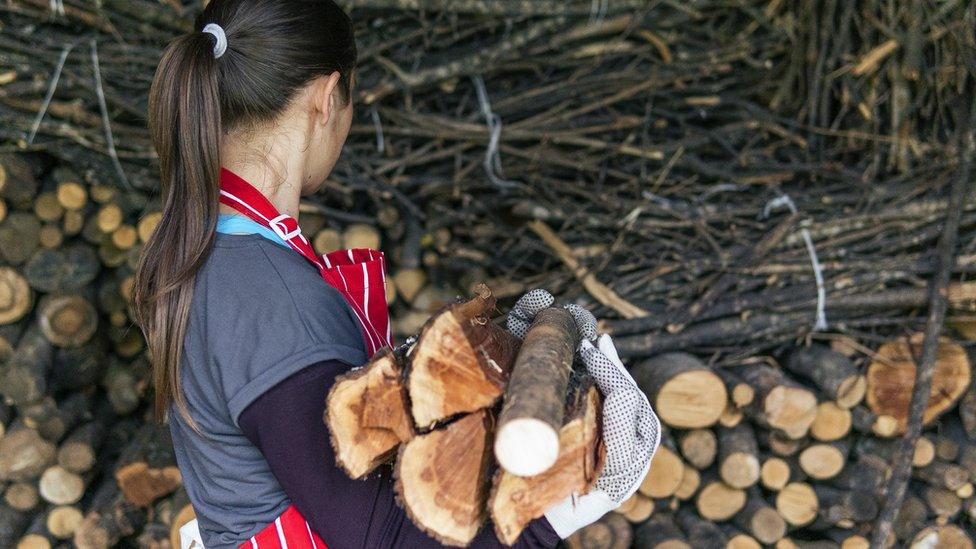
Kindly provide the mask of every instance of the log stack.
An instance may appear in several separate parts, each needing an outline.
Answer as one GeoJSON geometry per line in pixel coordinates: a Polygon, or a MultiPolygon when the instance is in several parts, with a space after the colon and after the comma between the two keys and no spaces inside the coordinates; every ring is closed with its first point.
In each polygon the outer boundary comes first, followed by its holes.
{"type": "Polygon", "coordinates": [[[573,357],[578,338],[573,318],[564,308],[541,311],[522,342],[490,320],[496,302],[488,286],[480,285],[473,299],[448,305],[426,322],[415,343],[402,353],[388,350],[377,354],[368,364],[340,377],[328,393],[324,418],[339,464],[353,478],[361,478],[392,459],[398,502],[420,528],[446,545],[466,546],[490,519],[498,538],[513,544],[528,523],[571,493],[586,493],[602,469],[603,454],[599,424],[602,400],[591,378],[573,371],[573,357]],[[551,431],[554,447],[548,444],[551,431]]]}

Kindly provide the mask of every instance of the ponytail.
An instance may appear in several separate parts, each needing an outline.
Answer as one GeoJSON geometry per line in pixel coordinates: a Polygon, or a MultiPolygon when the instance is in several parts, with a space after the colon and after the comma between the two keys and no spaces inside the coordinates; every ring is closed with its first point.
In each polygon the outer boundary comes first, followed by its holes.
{"type": "Polygon", "coordinates": [[[195,274],[206,259],[213,243],[219,203],[218,180],[220,164],[219,153],[221,119],[212,38],[202,33],[193,33],[178,38],[166,48],[155,74],[149,97],[149,129],[159,159],[162,194],[162,217],[140,258],[135,278],[134,293],[137,320],[143,329],[152,357],[156,420],[163,420],[168,402],[174,401],[180,413],[196,429],[195,423],[188,413],[185,398],[180,388],[179,366],[190,313],[195,274]]]}
{"type": "Polygon", "coordinates": [[[219,206],[220,136],[239,127],[270,121],[283,111],[299,89],[318,76],[340,72],[340,92],[348,101],[357,54],[352,24],[347,14],[332,0],[277,0],[269,3],[250,0],[211,0],[195,20],[194,31],[177,38],[166,47],[149,90],[148,127],[159,161],[162,198],[162,217],[142,252],[134,277],[133,314],[146,339],[153,368],[155,418],[162,421],[171,402],[192,428],[200,431],[191,417],[180,384],[180,362],[190,316],[195,276],[209,255],[215,236],[219,206]],[[202,32],[210,22],[220,26],[224,34],[202,32]]]}

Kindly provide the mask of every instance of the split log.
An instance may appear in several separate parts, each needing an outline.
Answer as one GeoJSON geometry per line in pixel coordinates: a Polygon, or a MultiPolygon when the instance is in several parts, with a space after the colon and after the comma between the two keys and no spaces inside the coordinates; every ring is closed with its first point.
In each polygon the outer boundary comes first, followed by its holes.
{"type": "Polygon", "coordinates": [[[567,389],[572,369],[574,355],[579,337],[573,316],[565,308],[548,308],[538,313],[526,334],[513,366],[498,421],[494,444],[494,454],[500,466],[508,472],[520,476],[534,476],[545,472],[555,463],[560,452],[559,432],[562,427],[567,389]]]}
{"type": "Polygon", "coordinates": [[[745,506],[747,495],[744,490],[732,487],[720,480],[715,479],[707,481],[703,480],[702,487],[698,494],[695,504],[700,516],[713,521],[722,521],[730,519],[745,506]]]}
{"type": "Polygon", "coordinates": [[[633,531],[627,520],[617,513],[607,513],[597,521],[579,530],[564,541],[569,549],[630,549],[633,536],[633,531]]]}
{"type": "Polygon", "coordinates": [[[650,402],[663,423],[676,428],[694,428],[707,427],[715,424],[726,407],[727,391],[724,381],[697,358],[687,353],[665,353],[637,363],[631,369],[631,373],[638,385],[647,395],[650,402]]]}
{"type": "Polygon", "coordinates": [[[662,441],[653,458],[647,474],[638,489],[644,495],[653,498],[663,498],[673,495],[681,485],[684,469],[684,464],[676,451],[672,449],[670,440],[662,437],[662,441]]]}
{"type": "Polygon", "coordinates": [[[414,435],[414,428],[407,409],[405,390],[403,386],[403,367],[399,358],[388,347],[374,356],[368,364],[338,377],[328,394],[324,421],[328,428],[337,463],[353,478],[361,478],[394,455],[399,444],[408,440],[414,435]]]}
{"type": "Polygon", "coordinates": [[[669,513],[655,514],[651,519],[638,527],[634,533],[634,546],[651,549],[693,549],[682,531],[675,523],[673,515],[669,513]]]}
{"type": "Polygon", "coordinates": [[[758,447],[752,427],[747,423],[741,423],[733,428],[719,428],[719,472],[721,477],[726,483],[735,488],[747,488],[758,482],[760,475],[760,464],[758,454],[758,447]]]}
{"type": "Polygon", "coordinates": [[[810,485],[802,482],[791,482],[777,493],[775,501],[776,509],[786,522],[794,526],[804,526],[814,521],[818,515],[819,507],[818,495],[810,485]]]}
{"type": "Polygon", "coordinates": [[[786,376],[781,370],[765,364],[744,364],[733,370],[756,391],[756,398],[745,410],[753,419],[769,429],[781,432],[791,439],[798,439],[805,436],[816,418],[817,398],[812,392],[786,376]]]}
{"type": "Polygon", "coordinates": [[[488,288],[482,285],[477,289],[478,295],[465,303],[451,305],[428,321],[424,326],[416,343],[409,353],[411,363],[407,386],[414,423],[421,428],[427,428],[436,422],[463,412],[471,412],[492,405],[501,397],[519,345],[518,338],[490,322],[487,316],[496,302],[488,288]]]}
{"type": "Polygon", "coordinates": [[[416,525],[443,544],[456,546],[463,546],[470,542],[484,523],[486,517],[487,477],[490,458],[489,448],[492,419],[488,411],[482,410],[464,416],[439,429],[415,437],[400,447],[395,467],[395,487],[398,501],[416,525]]]}
{"type": "Polygon", "coordinates": [[[680,439],[680,447],[682,456],[692,465],[698,469],[707,469],[715,459],[718,447],[718,441],[714,433],[711,429],[702,428],[689,431],[680,439]]]}
{"type": "Polygon", "coordinates": [[[489,508],[497,537],[508,545],[513,544],[527,524],[533,519],[542,516],[548,508],[573,493],[582,495],[590,490],[602,470],[605,457],[605,450],[601,442],[599,419],[601,415],[602,397],[591,379],[574,390],[565,414],[568,419],[559,432],[559,455],[554,464],[543,472],[532,476],[518,476],[500,468],[496,471],[489,503],[489,508]]]}
{"type": "Polygon", "coordinates": [[[810,429],[810,435],[815,439],[822,441],[834,441],[843,438],[850,431],[852,424],[852,414],[849,408],[845,408],[832,401],[826,401],[819,404],[817,410],[816,417],[810,429]]]}
{"type": "Polygon", "coordinates": [[[37,478],[49,465],[53,464],[55,455],[55,448],[52,443],[42,438],[36,430],[26,426],[19,418],[13,423],[8,431],[0,441],[0,479],[15,481],[29,481],[37,478]]]}
{"type": "MultiPolygon", "coordinates": [[[[867,372],[867,404],[875,414],[891,416],[897,420],[896,434],[905,434],[908,408],[914,385],[916,370],[914,356],[921,351],[923,333],[916,333],[908,340],[901,338],[886,343],[878,349],[877,358],[870,363],[867,372]]],[[[965,351],[957,344],[945,337],[940,337],[929,396],[923,416],[923,425],[927,425],[954,406],[963,395],[971,382],[971,366],[965,351]]]]}
{"type": "Polygon", "coordinates": [[[735,523],[753,536],[759,541],[765,544],[771,544],[781,539],[786,534],[787,526],[782,516],[765,502],[758,488],[754,487],[748,490],[747,503],[734,517],[735,523]]]}
{"type": "Polygon", "coordinates": [[[114,467],[114,477],[122,493],[128,501],[137,506],[147,506],[159,497],[169,494],[181,485],[182,477],[177,466],[172,446],[170,431],[167,425],[149,422],[142,426],[136,436],[124,449],[114,467]]]}
{"type": "Polygon", "coordinates": [[[843,408],[848,409],[858,404],[864,397],[866,390],[866,380],[858,371],[851,359],[824,345],[814,344],[809,347],[800,349],[794,352],[786,363],[786,367],[792,372],[811,380],[824,394],[828,398],[834,401],[843,408]]]}

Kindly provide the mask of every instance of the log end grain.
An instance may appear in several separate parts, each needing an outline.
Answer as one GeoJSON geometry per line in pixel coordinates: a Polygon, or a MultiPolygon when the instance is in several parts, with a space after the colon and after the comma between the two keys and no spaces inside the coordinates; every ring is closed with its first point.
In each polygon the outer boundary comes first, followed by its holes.
{"type": "MultiPolygon", "coordinates": [[[[916,366],[913,357],[919,353],[924,335],[916,332],[908,340],[901,338],[882,344],[867,371],[867,404],[874,414],[892,416],[897,422],[896,434],[904,434],[906,427],[906,419],[915,379],[916,366]]],[[[962,396],[971,382],[971,364],[964,349],[946,337],[940,337],[929,398],[923,417],[923,426],[928,424],[952,407],[962,396]]]]}
{"type": "Polygon", "coordinates": [[[416,525],[443,544],[462,547],[470,542],[484,523],[486,516],[488,449],[491,418],[486,410],[481,410],[460,418],[440,429],[415,437],[400,447],[395,469],[395,488],[398,502],[416,525]]]}

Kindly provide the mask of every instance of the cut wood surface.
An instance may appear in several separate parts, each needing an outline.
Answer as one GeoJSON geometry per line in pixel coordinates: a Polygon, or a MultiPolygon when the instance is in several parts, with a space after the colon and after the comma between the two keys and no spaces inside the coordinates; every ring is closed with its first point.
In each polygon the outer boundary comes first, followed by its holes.
{"type": "Polygon", "coordinates": [[[690,428],[707,427],[715,424],[726,407],[727,390],[723,381],[695,356],[685,353],[665,353],[635,364],[631,370],[631,374],[645,393],[662,421],[667,425],[678,428],[690,428]]]}
{"type": "Polygon", "coordinates": [[[533,476],[543,473],[557,461],[561,445],[559,432],[563,424],[564,404],[578,338],[575,320],[568,310],[561,308],[549,308],[537,313],[525,336],[514,363],[506,390],[494,442],[494,454],[500,466],[514,475],[533,476]]]}
{"type": "MultiPolygon", "coordinates": [[[[867,402],[873,413],[893,417],[897,422],[896,435],[905,433],[908,407],[914,385],[916,366],[913,356],[920,351],[923,333],[914,333],[909,342],[904,338],[893,340],[881,346],[878,350],[876,359],[872,361],[867,371],[867,402]]],[[[939,341],[929,397],[923,417],[923,424],[927,425],[951,408],[963,395],[971,382],[971,367],[969,359],[962,347],[942,336],[939,341]]]]}
{"type": "MultiPolygon", "coordinates": [[[[530,476],[519,476],[499,468],[495,475],[489,505],[492,520],[498,538],[508,545],[513,544],[527,524],[533,519],[541,516],[552,506],[571,494],[584,494],[589,491],[602,471],[605,454],[600,435],[600,424],[602,399],[598,390],[591,382],[576,391],[575,403],[570,406],[566,415],[568,420],[559,430],[559,455],[552,467],[539,474],[530,476]]],[[[648,498],[644,506],[649,505],[648,514],[654,506],[648,498]]]]}
{"type": "Polygon", "coordinates": [[[407,384],[413,419],[418,428],[426,429],[436,422],[462,412],[471,412],[492,405],[501,397],[519,345],[517,338],[489,321],[488,315],[496,302],[488,288],[483,285],[477,289],[478,295],[465,303],[451,305],[426,322],[411,353],[411,364],[407,384]]]}
{"type": "Polygon", "coordinates": [[[400,447],[395,467],[397,499],[413,521],[423,530],[446,545],[463,546],[470,542],[484,523],[487,514],[485,506],[488,489],[489,446],[492,419],[488,411],[483,410],[464,416],[440,429],[415,437],[400,447]]]}
{"type": "Polygon", "coordinates": [[[403,387],[403,368],[398,358],[388,347],[374,355],[368,364],[338,377],[328,394],[324,420],[328,428],[337,463],[353,478],[359,478],[370,472],[394,454],[398,445],[414,436],[414,428],[407,409],[405,391],[403,387]]]}

